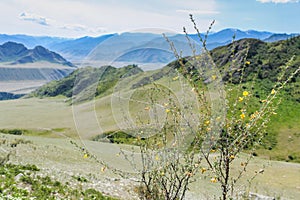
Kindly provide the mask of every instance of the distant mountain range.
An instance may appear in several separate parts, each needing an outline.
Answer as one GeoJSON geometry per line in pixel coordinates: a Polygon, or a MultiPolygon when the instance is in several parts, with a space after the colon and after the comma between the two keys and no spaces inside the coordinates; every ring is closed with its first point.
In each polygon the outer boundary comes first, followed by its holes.
{"type": "Polygon", "coordinates": [[[12,42],[7,42],[2,45],[0,45],[0,62],[4,62],[12,65],[17,64],[36,63],[34,62],[45,61],[51,63],[59,64],[67,66],[74,67],[74,65],[68,61],[58,54],[47,49],[41,46],[36,46],[35,48],[31,49],[27,49],[23,44],[12,42]]]}
{"type": "MultiPolygon", "coordinates": [[[[118,67],[136,64],[143,70],[156,69],[160,68],[175,60],[174,52],[170,51],[170,45],[162,35],[150,33],[129,33],[103,35],[98,37],[84,37],[76,39],[52,37],[40,37],[24,35],[10,35],[0,34],[0,42],[4,42],[0,47],[0,92],[22,93],[26,87],[26,93],[47,82],[54,80],[58,80],[66,76],[75,70],[73,63],[80,67],[90,66],[99,67],[105,65],[110,65],[118,67]],[[6,84],[10,81],[28,81],[31,83],[22,89],[19,83],[14,89],[6,84]],[[30,80],[38,83],[34,85],[30,80]],[[1,83],[5,83],[5,90],[1,83]]],[[[243,31],[236,29],[226,29],[221,31],[209,34],[207,40],[206,45],[208,49],[212,49],[229,44],[233,40],[248,38],[258,39],[267,42],[271,42],[288,39],[296,36],[298,34],[282,34],[249,30],[251,31],[243,31]]],[[[167,35],[172,44],[182,56],[187,56],[192,55],[193,51],[184,34],[168,34],[167,35]]],[[[197,34],[190,34],[190,41],[196,50],[196,54],[200,54],[202,47],[197,34]]],[[[206,37],[202,33],[201,37],[206,37]]]]}
{"type": "Polygon", "coordinates": [[[39,45],[49,48],[49,46],[59,43],[70,40],[69,38],[50,37],[48,36],[36,36],[22,35],[20,34],[16,35],[0,34],[0,44],[10,41],[23,44],[28,48],[34,48],[34,47],[39,45]]]}
{"type": "MultiPolygon", "coordinates": [[[[170,46],[160,34],[144,33],[129,33],[103,35],[98,37],[84,37],[76,39],[52,37],[39,37],[23,35],[10,35],[0,34],[0,43],[11,41],[23,43],[27,48],[41,45],[60,54],[68,60],[79,65],[87,63],[87,65],[96,61],[102,61],[107,64],[113,64],[113,62],[124,62],[140,64],[141,63],[162,63],[166,64],[175,59],[173,52],[170,51],[170,46]]],[[[297,35],[299,34],[281,34],[263,31],[258,31],[252,30],[246,31],[242,31],[238,29],[225,29],[218,32],[210,33],[207,40],[207,48],[211,50],[211,49],[228,44],[233,40],[233,36],[235,36],[235,40],[246,38],[253,38],[268,42],[272,42],[286,39],[297,35]]],[[[182,56],[191,55],[191,50],[184,34],[168,34],[169,39],[173,42],[177,50],[182,52],[182,56]]],[[[202,49],[198,36],[195,34],[191,34],[190,37],[198,50],[202,49]]],[[[204,33],[200,36],[204,37],[204,33]]]]}
{"type": "Polygon", "coordinates": [[[68,61],[58,54],[47,49],[41,46],[37,46],[32,49],[28,49],[22,44],[14,42],[7,42],[0,46],[0,93],[1,91],[0,99],[8,99],[20,97],[19,93],[20,94],[27,93],[48,82],[53,80],[57,80],[62,78],[73,72],[76,68],[72,63],[68,61]],[[14,95],[17,93],[19,95],[14,95]]]}

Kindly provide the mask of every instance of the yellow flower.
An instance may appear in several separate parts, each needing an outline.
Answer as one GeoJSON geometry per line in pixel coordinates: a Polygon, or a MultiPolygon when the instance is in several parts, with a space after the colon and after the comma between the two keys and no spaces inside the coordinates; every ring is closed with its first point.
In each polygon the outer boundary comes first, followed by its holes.
{"type": "Polygon", "coordinates": [[[166,109],[165,112],[168,113],[170,112],[170,109],[166,109]]]}
{"type": "Polygon", "coordinates": [[[216,80],[217,76],[216,75],[212,75],[212,80],[216,80]]]}
{"type": "Polygon", "coordinates": [[[230,155],[230,159],[234,159],[236,157],[234,155],[230,155]]]}
{"type": "Polygon", "coordinates": [[[178,75],[177,77],[175,77],[174,76],[173,81],[175,81],[179,79],[178,75]]]}
{"type": "Polygon", "coordinates": [[[217,151],[215,149],[211,149],[210,152],[213,153],[217,151]]]}
{"type": "Polygon", "coordinates": [[[164,176],[166,174],[163,172],[161,172],[161,176],[164,176]]]}
{"type": "Polygon", "coordinates": [[[246,65],[250,65],[250,61],[246,61],[245,63],[246,65]]]}
{"type": "Polygon", "coordinates": [[[245,114],[243,112],[240,116],[241,119],[244,119],[245,118],[245,114]]]}
{"type": "Polygon", "coordinates": [[[144,109],[144,110],[149,111],[150,109],[149,105],[148,107],[147,105],[144,109]]]}
{"type": "Polygon", "coordinates": [[[243,96],[245,96],[245,97],[249,95],[249,92],[247,91],[243,91],[243,96]]]}
{"type": "Polygon", "coordinates": [[[209,125],[210,123],[209,119],[208,121],[207,119],[205,122],[205,125],[209,125]]]}
{"type": "Polygon", "coordinates": [[[217,183],[217,180],[215,177],[211,178],[210,182],[211,181],[213,183],[217,183]]]}
{"type": "Polygon", "coordinates": [[[206,172],[208,170],[206,168],[202,168],[201,171],[202,174],[206,172]]]}
{"type": "Polygon", "coordinates": [[[276,92],[273,88],[271,92],[272,95],[276,93],[276,92]]]}
{"type": "Polygon", "coordinates": [[[155,157],[155,161],[156,159],[157,161],[161,159],[160,158],[157,154],[155,157]]]}
{"type": "Polygon", "coordinates": [[[243,101],[243,97],[239,97],[239,102],[242,102],[243,101]]]}
{"type": "Polygon", "coordinates": [[[88,154],[84,154],[83,158],[88,158],[88,154]]]}

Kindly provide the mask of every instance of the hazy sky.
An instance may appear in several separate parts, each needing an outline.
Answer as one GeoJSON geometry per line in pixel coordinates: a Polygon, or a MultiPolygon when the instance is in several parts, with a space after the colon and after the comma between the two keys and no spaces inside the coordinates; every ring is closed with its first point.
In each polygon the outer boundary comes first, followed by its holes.
{"type": "Polygon", "coordinates": [[[300,33],[300,4],[299,0],[0,0],[0,33],[13,34],[47,35],[65,37],[80,37],[85,35],[94,36],[110,33],[138,30],[142,31],[144,30],[149,31],[155,28],[178,32],[182,32],[182,27],[185,26],[192,31],[188,15],[192,12],[200,28],[204,33],[212,20],[217,20],[212,31],[217,31],[226,28],[238,28],[242,30],[247,30],[251,29],[278,32],[285,32],[289,33],[294,32],[300,33]]]}

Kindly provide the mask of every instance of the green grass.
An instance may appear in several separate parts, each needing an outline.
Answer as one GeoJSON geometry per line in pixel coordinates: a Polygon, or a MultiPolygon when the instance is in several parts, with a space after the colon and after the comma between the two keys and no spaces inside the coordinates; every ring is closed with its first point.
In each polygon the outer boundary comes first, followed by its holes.
{"type": "Polygon", "coordinates": [[[137,138],[130,135],[129,134],[122,131],[113,131],[111,132],[106,132],[97,136],[92,139],[94,141],[100,141],[104,142],[107,141],[111,143],[122,144],[129,144],[133,145],[137,144],[137,138]]]}
{"type": "MultiPolygon", "coordinates": [[[[87,67],[76,70],[69,75],[62,79],[57,81],[53,81],[39,88],[35,91],[28,95],[28,97],[53,97],[61,95],[70,98],[72,97],[72,103],[82,103],[82,102],[94,99],[95,96],[105,96],[111,94],[114,87],[122,77],[135,75],[143,71],[135,65],[130,65],[122,68],[117,68],[110,66],[104,66],[99,68],[87,67]]],[[[71,101],[71,99],[68,100],[71,101]]]]}
{"type": "Polygon", "coordinates": [[[300,142],[300,114],[299,116],[300,111],[300,107],[299,103],[296,103],[292,101],[288,101],[284,100],[280,105],[277,111],[278,114],[273,116],[269,125],[268,132],[269,133],[266,138],[268,142],[272,141],[276,143],[272,149],[268,150],[268,148],[258,150],[259,155],[270,159],[284,161],[292,162],[296,162],[300,163],[300,150],[299,146],[300,142]]]}
{"type": "Polygon", "coordinates": [[[1,132],[10,132],[15,129],[19,130],[22,134],[27,135],[36,135],[50,137],[56,137],[61,136],[58,134],[63,134],[67,136],[76,136],[76,129],[74,124],[72,112],[72,108],[65,103],[63,98],[57,98],[39,99],[34,98],[30,99],[21,99],[9,101],[0,101],[0,109],[1,113],[0,120],[0,126],[1,132]]]}
{"type": "MultiPolygon", "coordinates": [[[[29,199],[33,198],[40,199],[46,199],[53,200],[58,198],[61,199],[81,199],[88,200],[92,199],[103,200],[115,200],[115,198],[105,196],[100,192],[94,189],[88,189],[84,190],[80,188],[72,188],[67,184],[62,184],[61,182],[53,180],[48,176],[43,177],[35,173],[40,170],[34,165],[21,165],[8,164],[4,165],[0,165],[0,198],[9,199],[29,199]]],[[[79,181],[85,180],[81,176],[79,181]]]]}
{"type": "MultiPolygon", "coordinates": [[[[4,101],[0,102],[0,111],[5,114],[0,116],[0,126],[1,132],[10,132],[16,130],[20,131],[25,135],[49,137],[58,137],[65,136],[75,138],[79,136],[84,139],[91,139],[104,133],[118,131],[118,127],[112,112],[112,107],[111,96],[105,96],[94,101],[86,102],[72,107],[65,103],[63,98],[26,99],[22,99],[10,101],[4,101]]],[[[269,125],[268,134],[264,141],[263,148],[258,149],[256,153],[260,156],[269,159],[293,162],[300,162],[299,142],[299,126],[300,116],[299,118],[300,108],[299,103],[292,99],[288,99],[282,101],[277,111],[278,114],[273,116],[269,125]]],[[[133,119],[143,118],[145,120],[149,120],[149,116],[145,110],[146,103],[137,103],[146,96],[137,90],[131,97],[134,101],[130,102],[130,114],[133,119]]],[[[250,102],[252,109],[260,105],[259,99],[263,99],[266,94],[264,85],[260,84],[261,88],[257,88],[253,91],[254,95],[259,95],[255,102],[250,102]]],[[[114,136],[111,140],[116,143],[120,143],[133,144],[135,139],[121,136],[119,139],[114,136]]],[[[163,85],[169,84],[167,80],[160,80],[163,85]]],[[[174,81],[172,88],[176,87],[176,81],[174,81]]],[[[248,83],[245,88],[246,90],[250,87],[248,83]]],[[[149,91],[146,87],[143,91],[149,91]]],[[[165,101],[163,97],[161,104],[165,101]]],[[[230,94],[233,96],[236,94],[230,94]]]]}
{"type": "MultiPolygon", "coordinates": [[[[70,143],[68,139],[56,138],[48,138],[36,136],[19,136],[2,134],[1,136],[11,140],[18,139],[22,139],[31,142],[29,143],[16,146],[17,156],[11,156],[10,163],[27,165],[25,163],[34,164],[41,170],[36,172],[42,177],[50,176],[52,182],[59,181],[62,186],[71,187],[65,182],[83,184],[95,183],[100,186],[95,189],[115,197],[114,192],[107,193],[107,189],[112,187],[119,188],[120,186],[119,181],[111,181],[111,185],[107,188],[107,177],[116,177],[120,178],[108,169],[104,172],[101,172],[102,165],[89,158],[84,158],[83,153],[70,143]]],[[[297,199],[299,194],[300,180],[299,174],[300,170],[300,165],[295,163],[272,161],[255,157],[250,163],[247,169],[245,177],[238,183],[240,192],[249,186],[247,180],[257,173],[254,172],[264,168],[264,173],[259,175],[252,183],[250,191],[266,195],[280,197],[284,199],[297,199]]],[[[119,155],[120,149],[131,151],[132,146],[119,144],[119,145],[109,143],[95,142],[87,140],[76,141],[91,152],[91,153],[107,163],[111,167],[122,170],[126,172],[135,172],[130,164],[124,160],[123,156],[119,155]]],[[[191,185],[190,192],[201,199],[206,199],[218,194],[219,188],[219,183],[214,184],[210,182],[211,177],[209,173],[196,177],[196,182],[191,185]],[[206,196],[201,195],[206,194],[206,196]]],[[[237,172],[242,169],[240,163],[245,162],[247,155],[243,153],[239,156],[237,156],[233,164],[232,175],[237,175],[237,172]]],[[[122,189],[121,193],[132,189],[129,184],[126,189],[122,189]]],[[[127,196],[125,199],[132,199],[127,196]]],[[[1,174],[0,176],[1,182],[2,184],[1,174]]],[[[201,163],[203,164],[205,168],[205,163],[201,163]]]]}
{"type": "Polygon", "coordinates": [[[51,134],[53,132],[50,130],[41,130],[33,129],[29,130],[25,129],[0,129],[1,134],[2,133],[14,135],[29,135],[42,136],[46,136],[51,134]]]}

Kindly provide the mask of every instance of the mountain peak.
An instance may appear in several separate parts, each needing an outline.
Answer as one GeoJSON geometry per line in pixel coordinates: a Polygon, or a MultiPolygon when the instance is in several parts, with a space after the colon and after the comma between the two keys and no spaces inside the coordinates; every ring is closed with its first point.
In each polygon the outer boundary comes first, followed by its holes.
{"type": "Polygon", "coordinates": [[[74,67],[74,65],[66,60],[61,56],[58,54],[47,49],[42,46],[37,46],[33,49],[28,49],[22,44],[14,42],[7,42],[2,45],[0,45],[0,61],[12,64],[21,64],[32,63],[36,62],[45,61],[58,64],[65,65],[72,67],[74,67]]]}
{"type": "Polygon", "coordinates": [[[43,51],[48,51],[49,53],[49,50],[42,46],[39,45],[37,46],[32,50],[43,51]]]}
{"type": "Polygon", "coordinates": [[[1,55],[6,56],[14,56],[19,55],[28,50],[23,44],[13,42],[9,41],[10,42],[7,42],[2,45],[0,45],[0,57],[1,55]]]}
{"type": "Polygon", "coordinates": [[[51,51],[50,51],[42,46],[37,46],[32,50],[35,54],[42,55],[47,56],[47,55],[51,54],[51,51]]]}
{"type": "Polygon", "coordinates": [[[13,48],[11,47],[16,48],[18,47],[19,48],[23,48],[27,49],[23,44],[10,41],[7,42],[2,45],[1,46],[5,48],[13,48]]]}

